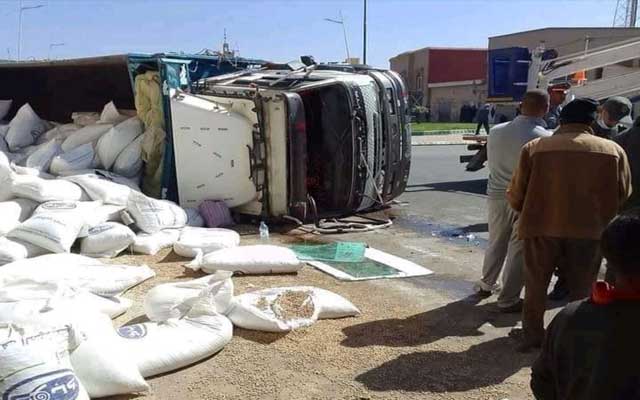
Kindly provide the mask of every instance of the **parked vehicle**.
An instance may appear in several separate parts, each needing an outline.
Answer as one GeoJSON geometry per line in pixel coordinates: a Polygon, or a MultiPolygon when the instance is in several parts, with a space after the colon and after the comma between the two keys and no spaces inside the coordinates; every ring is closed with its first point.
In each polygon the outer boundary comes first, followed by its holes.
{"type": "Polygon", "coordinates": [[[170,91],[170,104],[177,179],[180,204],[185,207],[193,206],[205,199],[224,198],[228,205],[246,214],[275,218],[290,216],[303,220],[352,214],[386,204],[404,192],[408,180],[411,154],[411,136],[405,86],[400,76],[394,72],[362,66],[318,65],[308,58],[302,58],[307,63],[272,64],[260,70],[250,70],[204,79],[194,84],[190,93],[175,89],[170,91]]]}

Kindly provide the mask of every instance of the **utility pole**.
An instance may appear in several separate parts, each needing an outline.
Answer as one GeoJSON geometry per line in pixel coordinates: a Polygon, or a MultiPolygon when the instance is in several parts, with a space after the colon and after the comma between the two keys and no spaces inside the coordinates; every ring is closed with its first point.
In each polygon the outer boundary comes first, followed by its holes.
{"type": "Polygon", "coordinates": [[[364,6],[363,27],[363,64],[367,64],[367,0],[364,0],[364,6]]]}
{"type": "Polygon", "coordinates": [[[47,60],[51,60],[51,56],[52,48],[55,47],[59,47],[64,46],[67,44],[65,43],[50,43],[49,48],[47,60]]]}
{"type": "Polygon", "coordinates": [[[44,7],[44,5],[29,6],[23,6],[23,0],[20,0],[19,9],[18,33],[18,49],[17,60],[19,61],[21,60],[22,42],[22,15],[24,11],[29,10],[40,8],[44,7]]]}
{"type": "Polygon", "coordinates": [[[339,12],[340,18],[340,20],[337,20],[328,18],[324,18],[324,20],[330,22],[342,25],[343,33],[345,44],[347,60],[347,62],[350,57],[349,47],[348,42],[346,30],[346,26],[343,15],[341,9],[339,12]]]}

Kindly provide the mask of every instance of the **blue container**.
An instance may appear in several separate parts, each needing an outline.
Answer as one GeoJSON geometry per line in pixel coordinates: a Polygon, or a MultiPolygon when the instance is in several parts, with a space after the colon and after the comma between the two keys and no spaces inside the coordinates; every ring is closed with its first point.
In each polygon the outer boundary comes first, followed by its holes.
{"type": "Polygon", "coordinates": [[[531,55],[528,48],[516,47],[499,49],[489,51],[488,85],[488,95],[490,101],[521,101],[522,98],[527,88],[528,70],[530,65],[531,55]]]}

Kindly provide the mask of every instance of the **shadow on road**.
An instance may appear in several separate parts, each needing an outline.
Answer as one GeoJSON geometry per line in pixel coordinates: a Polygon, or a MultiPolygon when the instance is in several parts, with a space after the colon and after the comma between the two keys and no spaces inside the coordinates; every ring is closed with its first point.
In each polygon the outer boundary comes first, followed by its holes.
{"type": "Polygon", "coordinates": [[[342,330],[346,337],[341,344],[347,347],[385,346],[390,347],[409,347],[428,344],[449,336],[461,337],[478,336],[484,335],[479,329],[483,324],[488,322],[497,327],[514,327],[520,319],[520,314],[503,314],[498,312],[495,304],[476,305],[482,300],[474,295],[426,312],[401,319],[391,319],[372,321],[348,327],[342,330]]]}
{"type": "Polygon", "coordinates": [[[407,193],[412,193],[428,191],[454,192],[481,195],[485,195],[487,187],[487,179],[479,179],[475,180],[446,182],[429,183],[412,185],[408,185],[405,191],[407,193]]]}
{"type": "Polygon", "coordinates": [[[419,352],[402,355],[395,359],[370,370],[356,377],[356,381],[361,383],[370,390],[377,391],[397,391],[442,393],[447,392],[463,392],[474,389],[499,384],[523,368],[531,365],[535,358],[533,354],[520,354],[516,352],[514,342],[509,338],[501,337],[471,346],[468,350],[460,352],[447,352],[441,351],[419,352]]]}

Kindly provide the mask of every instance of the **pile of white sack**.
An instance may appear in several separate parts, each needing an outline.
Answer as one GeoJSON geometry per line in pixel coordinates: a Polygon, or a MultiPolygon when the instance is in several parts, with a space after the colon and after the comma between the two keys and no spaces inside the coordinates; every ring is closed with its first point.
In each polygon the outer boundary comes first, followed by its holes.
{"type": "MultiPolygon", "coordinates": [[[[144,131],[143,122],[129,112],[121,113],[111,101],[103,109],[101,113],[73,113],[71,117],[74,122],[63,124],[42,120],[28,103],[21,106],[14,117],[7,123],[0,122],[0,151],[5,153],[10,161],[21,167],[33,168],[43,174],[50,174],[55,176],[74,174],[78,171],[93,169],[106,170],[138,182],[142,171],[141,148],[144,131]]],[[[11,104],[9,100],[0,101],[0,112],[7,111],[11,104]]]]}
{"type": "Polygon", "coordinates": [[[0,360],[0,398],[58,398],[53,395],[62,391],[70,396],[61,398],[85,399],[144,392],[149,389],[145,378],[179,369],[209,357],[222,350],[233,338],[233,325],[243,328],[273,332],[284,332],[309,326],[319,319],[358,316],[359,310],[343,297],[323,289],[304,286],[265,289],[234,296],[232,272],[219,271],[198,279],[157,285],[145,295],[144,309],[149,321],[115,328],[110,319],[122,314],[131,306],[131,302],[121,297],[124,291],[154,276],[153,271],[145,266],[108,265],[92,258],[73,254],[53,254],[15,262],[0,268],[0,360]]]}
{"type": "MultiPolygon", "coordinates": [[[[172,202],[150,198],[141,193],[139,183],[142,165],[140,151],[143,134],[143,123],[137,118],[121,114],[111,102],[104,107],[102,113],[73,113],[74,123],[61,125],[41,120],[28,104],[23,105],[9,123],[0,123],[0,232],[0,265],[45,254],[77,252],[92,257],[113,257],[130,248],[151,255],[163,247],[170,246],[179,239],[180,229],[191,223],[202,226],[203,222],[197,210],[184,210],[172,202]]],[[[0,121],[6,114],[12,102],[3,100],[0,104],[0,121]]]]}
{"type": "MultiPolygon", "coordinates": [[[[345,298],[323,289],[304,286],[265,289],[235,296],[232,274],[295,273],[303,266],[289,248],[270,245],[240,246],[240,235],[233,230],[203,227],[205,222],[197,209],[183,209],[174,203],[145,196],[139,189],[141,121],[121,115],[110,102],[100,114],[76,113],[72,124],[54,126],[40,119],[26,104],[9,124],[0,126],[0,399],[85,399],[148,391],[145,378],[185,367],[219,352],[232,338],[233,327],[281,333],[308,326],[320,319],[356,316],[360,311],[345,298]],[[198,279],[158,285],[147,293],[143,305],[149,321],[115,328],[110,320],[127,311],[133,303],[122,296],[125,291],[156,275],[149,267],[104,263],[96,258],[115,257],[124,251],[152,255],[169,246],[179,255],[193,260],[185,267],[210,274],[198,279]]],[[[0,99],[0,121],[10,106],[0,99]]]]}

